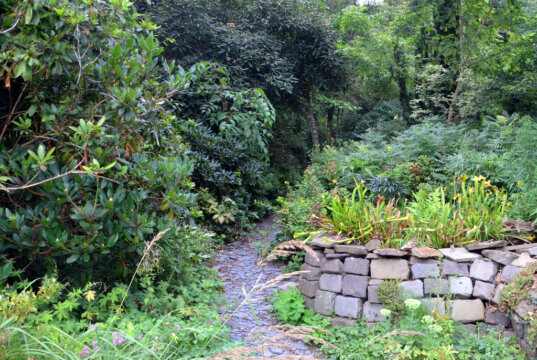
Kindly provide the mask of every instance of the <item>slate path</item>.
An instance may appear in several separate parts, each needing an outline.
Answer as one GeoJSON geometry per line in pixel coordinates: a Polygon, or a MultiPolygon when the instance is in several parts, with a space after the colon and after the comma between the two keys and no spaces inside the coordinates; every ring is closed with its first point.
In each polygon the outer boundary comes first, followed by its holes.
{"type": "MultiPolygon", "coordinates": [[[[262,284],[282,274],[283,263],[272,263],[262,266],[257,265],[258,261],[256,243],[260,242],[267,243],[274,241],[279,230],[276,226],[272,218],[267,218],[257,224],[250,236],[226,246],[216,254],[213,267],[219,271],[219,276],[225,283],[224,295],[230,303],[227,309],[222,309],[222,316],[231,317],[227,324],[231,329],[231,339],[243,341],[257,325],[256,320],[252,313],[250,306],[247,304],[237,309],[237,305],[244,301],[243,287],[248,292],[255,286],[257,279],[262,284]]],[[[318,359],[322,358],[315,347],[298,341],[290,341],[293,345],[294,349],[278,348],[265,349],[265,358],[275,358],[292,355],[310,356],[318,359]]],[[[272,318],[270,312],[272,305],[266,299],[276,290],[272,288],[264,291],[257,296],[258,300],[252,303],[253,309],[261,327],[266,328],[278,323],[272,318]]],[[[248,346],[259,345],[260,341],[247,343],[248,346]]],[[[296,281],[296,278],[289,280],[296,281]]]]}

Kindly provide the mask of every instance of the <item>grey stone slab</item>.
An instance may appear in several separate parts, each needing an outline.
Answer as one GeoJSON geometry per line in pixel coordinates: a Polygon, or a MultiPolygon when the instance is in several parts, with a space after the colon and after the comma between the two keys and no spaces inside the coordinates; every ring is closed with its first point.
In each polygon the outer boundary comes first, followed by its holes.
{"type": "Polygon", "coordinates": [[[315,254],[316,252],[317,257],[315,257],[311,254],[310,253],[306,253],[305,258],[305,263],[312,266],[320,267],[321,263],[324,258],[324,255],[320,252],[316,251],[315,254]]]}
{"type": "Polygon", "coordinates": [[[514,278],[516,274],[524,269],[525,268],[508,265],[503,268],[501,275],[500,280],[505,283],[510,283],[514,278]]]}
{"type": "Polygon", "coordinates": [[[346,253],[333,253],[331,254],[326,254],[326,258],[329,259],[339,259],[342,261],[343,261],[351,255],[346,253]]]}
{"type": "Polygon", "coordinates": [[[363,316],[365,321],[368,322],[378,322],[386,320],[381,314],[380,311],[383,307],[383,305],[381,304],[372,303],[368,301],[366,301],[363,305],[363,316]]]}
{"type": "Polygon", "coordinates": [[[334,309],[335,303],[335,299],[337,294],[330,292],[321,290],[317,290],[315,295],[314,306],[314,311],[322,315],[331,316],[334,309]]]}
{"type": "Polygon", "coordinates": [[[446,279],[439,279],[427,278],[425,279],[424,280],[424,291],[425,295],[429,295],[436,296],[445,295],[449,294],[449,281],[446,279]]]}
{"type": "Polygon", "coordinates": [[[333,249],[329,248],[325,248],[324,251],[325,257],[328,258],[328,255],[334,255],[335,253],[335,251],[333,249]]]}
{"type": "Polygon", "coordinates": [[[357,298],[349,297],[338,295],[336,297],[334,310],[336,315],[343,317],[346,317],[356,319],[362,311],[362,300],[357,298]]]}
{"type": "Polygon", "coordinates": [[[454,262],[449,260],[444,260],[442,264],[442,275],[445,276],[453,275],[464,276],[470,276],[469,272],[469,268],[468,264],[454,262]]]}
{"type": "Polygon", "coordinates": [[[428,247],[415,247],[411,249],[411,252],[412,256],[419,258],[425,259],[432,258],[440,258],[443,256],[441,252],[436,249],[435,249],[428,247]]]}
{"type": "Polygon", "coordinates": [[[368,252],[365,246],[359,245],[352,245],[336,244],[338,245],[334,245],[334,250],[338,253],[345,253],[353,255],[365,256],[368,252]]]}
{"type": "Polygon", "coordinates": [[[331,326],[336,327],[348,327],[353,326],[355,325],[357,321],[355,319],[351,319],[342,317],[335,317],[331,319],[331,326]]]}
{"type": "Polygon", "coordinates": [[[498,308],[494,307],[489,307],[486,312],[485,317],[485,321],[490,324],[498,325],[502,325],[505,329],[511,325],[511,320],[509,316],[498,308]]]}
{"type": "Polygon", "coordinates": [[[480,321],[484,321],[485,309],[482,300],[478,299],[472,300],[457,300],[449,301],[448,305],[450,316],[452,320],[464,323],[480,321]]]}
{"type": "Polygon", "coordinates": [[[439,266],[435,264],[415,264],[411,266],[412,278],[415,279],[421,279],[431,277],[439,277],[440,273],[439,266]]]}
{"type": "Polygon", "coordinates": [[[446,313],[446,301],[442,298],[423,298],[425,299],[421,299],[422,307],[428,314],[433,315],[433,312],[443,317],[446,313]]]}
{"type": "Polygon", "coordinates": [[[505,287],[507,285],[503,284],[498,284],[495,289],[494,294],[492,300],[492,302],[499,305],[500,303],[500,296],[501,292],[505,287]]]}
{"type": "Polygon", "coordinates": [[[498,267],[497,263],[487,259],[479,260],[474,261],[470,267],[470,276],[474,279],[481,280],[487,282],[492,282],[498,271],[498,267]]]}
{"type": "Polygon", "coordinates": [[[338,259],[334,259],[330,260],[328,259],[324,259],[321,264],[321,272],[324,273],[342,273],[343,271],[343,263],[338,259]]]}
{"type": "Polygon", "coordinates": [[[320,271],[320,267],[312,266],[306,263],[302,265],[302,270],[309,271],[309,273],[305,273],[301,275],[301,278],[308,280],[318,280],[320,277],[321,272],[320,271]]]}
{"type": "Polygon", "coordinates": [[[516,305],[515,310],[516,313],[520,318],[525,319],[527,318],[527,314],[530,313],[537,313],[537,305],[536,305],[531,302],[526,300],[522,300],[516,305]]]}
{"type": "Polygon", "coordinates": [[[528,249],[528,252],[531,256],[536,257],[537,257],[537,243],[536,246],[530,249],[528,249]]]}
{"type": "Polygon", "coordinates": [[[404,257],[408,255],[408,252],[400,250],[387,248],[380,248],[382,249],[377,249],[373,251],[376,254],[383,257],[404,257]]]}
{"type": "Polygon", "coordinates": [[[525,267],[529,266],[528,265],[537,263],[537,259],[533,259],[530,255],[529,253],[524,253],[520,254],[519,258],[515,260],[511,263],[512,266],[525,267]]]}
{"type": "Polygon", "coordinates": [[[367,254],[366,259],[379,259],[380,257],[380,256],[374,253],[371,252],[367,254]]]}
{"type": "Polygon", "coordinates": [[[522,252],[526,252],[530,250],[531,249],[537,248],[537,243],[529,243],[531,244],[526,244],[510,246],[506,246],[500,250],[509,251],[522,252]]]}
{"type": "Polygon", "coordinates": [[[369,276],[349,275],[345,275],[343,278],[343,286],[342,291],[343,295],[353,296],[354,297],[367,298],[367,291],[369,280],[369,276]]]}
{"type": "Polygon", "coordinates": [[[523,338],[524,336],[524,322],[518,315],[514,314],[512,314],[511,319],[511,326],[513,330],[518,338],[523,338]]]}
{"type": "Polygon", "coordinates": [[[432,264],[439,265],[441,262],[442,261],[430,258],[425,259],[423,258],[419,258],[411,255],[409,263],[410,265],[419,264],[432,264]]]}
{"type": "Polygon", "coordinates": [[[321,234],[313,239],[312,241],[307,244],[312,247],[323,248],[333,248],[333,246],[345,240],[346,239],[335,234],[321,234]]]}
{"type": "Polygon", "coordinates": [[[406,298],[423,298],[424,294],[423,286],[423,282],[420,280],[412,280],[410,281],[403,281],[399,283],[399,286],[402,287],[403,291],[403,297],[406,298]]]}
{"type": "Polygon", "coordinates": [[[472,296],[478,298],[488,301],[492,299],[494,292],[495,288],[494,284],[477,280],[475,282],[473,291],[472,296]]]}
{"type": "Polygon", "coordinates": [[[408,261],[401,259],[372,259],[370,269],[371,273],[371,277],[378,279],[400,279],[405,280],[409,278],[410,269],[409,268],[408,261]]]}
{"type": "Polygon", "coordinates": [[[472,295],[473,289],[472,280],[468,277],[449,277],[450,289],[450,294],[463,298],[467,298],[472,295]]]}
{"type": "Polygon", "coordinates": [[[343,280],[342,282],[343,277],[342,275],[334,274],[322,274],[319,280],[319,287],[321,290],[330,291],[336,293],[337,293],[341,292],[342,286],[343,280]]]}
{"type": "Polygon", "coordinates": [[[466,249],[470,251],[483,250],[485,249],[498,248],[506,247],[507,243],[505,240],[494,240],[492,241],[481,242],[473,244],[472,244],[465,246],[466,249]]]}
{"type": "Polygon", "coordinates": [[[518,258],[517,254],[505,251],[488,249],[482,251],[482,255],[494,261],[503,265],[510,265],[514,260],[518,258]]]}
{"type": "Polygon", "coordinates": [[[381,248],[381,241],[377,239],[373,239],[366,243],[365,246],[368,251],[368,252],[372,252],[374,250],[381,248]]]}
{"type": "Polygon", "coordinates": [[[378,297],[378,291],[377,293],[378,288],[378,285],[368,285],[367,296],[368,294],[368,301],[374,303],[381,303],[381,302],[378,297]]]}
{"type": "Polygon", "coordinates": [[[304,296],[313,297],[315,296],[316,292],[319,288],[319,281],[311,281],[304,279],[300,279],[298,284],[298,288],[304,296]]]}
{"type": "Polygon", "coordinates": [[[360,258],[347,258],[345,261],[343,269],[345,273],[351,274],[364,275],[368,275],[369,271],[370,261],[366,259],[360,258]]]}
{"type": "Polygon", "coordinates": [[[480,259],[483,257],[478,254],[470,252],[464,248],[445,248],[443,249],[439,249],[443,256],[452,261],[460,263],[461,262],[472,262],[475,260],[480,259]]]}
{"type": "Polygon", "coordinates": [[[303,296],[303,297],[305,301],[305,305],[307,309],[313,309],[314,307],[314,300],[316,300],[312,297],[303,296]]]}

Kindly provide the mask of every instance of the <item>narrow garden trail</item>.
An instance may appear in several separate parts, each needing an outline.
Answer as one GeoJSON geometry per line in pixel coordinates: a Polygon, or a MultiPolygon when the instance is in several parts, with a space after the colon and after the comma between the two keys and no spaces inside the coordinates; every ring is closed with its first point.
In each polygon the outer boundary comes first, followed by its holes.
{"type": "MultiPolygon", "coordinates": [[[[272,329],[278,323],[271,317],[270,310],[273,305],[266,299],[275,292],[278,286],[290,281],[298,281],[297,277],[288,279],[272,287],[266,288],[251,297],[256,300],[238,307],[246,299],[243,290],[247,293],[282,274],[283,263],[269,263],[262,266],[258,266],[258,249],[264,247],[271,242],[276,241],[276,235],[279,230],[273,218],[267,218],[258,223],[250,235],[223,248],[216,254],[214,268],[219,271],[219,276],[225,283],[225,289],[224,294],[230,303],[227,309],[223,309],[221,315],[230,320],[226,323],[231,329],[231,339],[241,341],[246,341],[245,346],[250,347],[262,345],[263,341],[258,338],[248,338],[252,331],[258,327],[266,331],[264,335],[270,337],[277,336],[278,332],[272,329]]],[[[295,340],[286,339],[287,343],[292,344],[292,349],[284,346],[265,348],[262,356],[258,353],[259,358],[297,358],[304,357],[321,359],[322,357],[314,346],[295,340]]]]}

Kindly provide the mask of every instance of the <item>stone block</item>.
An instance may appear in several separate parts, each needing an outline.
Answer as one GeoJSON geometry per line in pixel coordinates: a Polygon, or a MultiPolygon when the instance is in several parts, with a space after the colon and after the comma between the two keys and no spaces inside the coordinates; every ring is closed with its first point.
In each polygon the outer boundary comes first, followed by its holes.
{"type": "Polygon", "coordinates": [[[319,248],[333,248],[334,245],[338,244],[337,240],[338,241],[344,240],[346,238],[333,234],[325,234],[327,233],[316,236],[312,241],[308,243],[309,246],[319,248]]]}
{"type": "Polygon", "coordinates": [[[530,263],[531,264],[537,263],[537,260],[532,258],[531,257],[529,253],[522,253],[519,257],[519,258],[515,260],[510,264],[513,266],[523,267],[527,267],[530,263]]]}
{"type": "Polygon", "coordinates": [[[363,316],[366,322],[376,322],[383,321],[386,319],[381,315],[380,311],[383,307],[383,305],[381,304],[372,303],[368,301],[366,301],[363,305],[363,316]]]}
{"type": "Polygon", "coordinates": [[[351,318],[356,319],[362,311],[362,300],[357,298],[349,297],[338,295],[335,300],[335,305],[334,310],[336,315],[343,317],[351,318]]]}
{"type": "Polygon", "coordinates": [[[454,295],[458,297],[467,298],[472,295],[473,289],[472,280],[468,277],[450,277],[449,281],[450,287],[450,294],[454,295]]]}
{"type": "Polygon", "coordinates": [[[303,297],[305,301],[305,305],[307,309],[313,309],[314,307],[314,300],[316,300],[312,297],[303,296],[303,297]]]}
{"type": "Polygon", "coordinates": [[[339,245],[334,245],[334,250],[338,253],[345,253],[353,255],[363,256],[367,255],[368,252],[365,246],[359,245],[351,245],[337,244],[339,245]]]}
{"type": "Polygon", "coordinates": [[[367,291],[369,280],[369,276],[349,275],[345,275],[343,278],[343,286],[342,291],[343,295],[347,295],[355,297],[367,298],[367,291]]]}
{"type": "Polygon", "coordinates": [[[498,284],[495,289],[494,294],[492,300],[492,302],[499,305],[500,303],[500,296],[501,292],[505,287],[507,285],[503,284],[498,284]]]}
{"type": "Polygon", "coordinates": [[[440,264],[440,260],[436,260],[431,258],[421,258],[413,256],[411,256],[409,261],[410,265],[419,264],[433,264],[438,265],[440,264]]]}
{"type": "Polygon", "coordinates": [[[468,264],[461,263],[457,263],[449,260],[444,260],[442,264],[442,275],[445,276],[453,275],[464,276],[469,276],[468,264]]]}
{"type": "Polygon", "coordinates": [[[537,313],[537,305],[536,305],[531,302],[526,300],[521,300],[523,301],[519,301],[515,308],[515,311],[518,316],[523,319],[526,319],[528,313],[533,313],[533,314],[537,313]]]}
{"type": "Polygon", "coordinates": [[[495,285],[487,282],[483,282],[478,280],[476,280],[473,291],[472,296],[478,298],[488,301],[492,299],[494,293],[495,287],[495,285]]]}
{"type": "Polygon", "coordinates": [[[478,254],[470,252],[464,248],[444,248],[439,250],[443,256],[452,261],[457,263],[466,262],[472,262],[482,258],[482,256],[478,254]]]}
{"type": "Polygon", "coordinates": [[[321,264],[321,272],[324,273],[342,273],[343,271],[343,264],[340,259],[327,260],[329,259],[324,259],[321,264]]]}
{"type": "Polygon", "coordinates": [[[368,275],[369,273],[369,269],[370,261],[366,259],[358,258],[347,258],[345,261],[343,269],[345,273],[350,274],[364,275],[368,275]]]}
{"type": "Polygon", "coordinates": [[[403,297],[406,298],[422,298],[424,294],[423,287],[423,282],[420,280],[413,280],[411,281],[403,281],[399,283],[399,286],[402,287],[403,291],[403,297]]]}
{"type": "Polygon", "coordinates": [[[401,259],[372,259],[370,268],[371,272],[371,277],[378,279],[400,279],[405,280],[409,278],[409,274],[410,272],[409,268],[408,261],[401,259]]]}
{"type": "Polygon", "coordinates": [[[302,270],[309,271],[309,273],[305,273],[301,275],[301,278],[308,280],[319,280],[321,272],[320,271],[320,267],[312,266],[306,263],[302,265],[302,270]]]}
{"type": "Polygon", "coordinates": [[[324,248],[324,253],[327,259],[330,257],[326,256],[327,255],[334,255],[335,253],[335,251],[334,250],[330,248],[326,248],[325,250],[324,248]]]}
{"type": "Polygon", "coordinates": [[[331,319],[331,326],[336,327],[346,327],[353,326],[356,324],[356,320],[342,317],[335,317],[331,319]]]}
{"type": "Polygon", "coordinates": [[[322,290],[328,291],[332,292],[337,293],[341,292],[342,286],[342,280],[343,276],[342,275],[330,274],[322,274],[319,280],[319,288],[322,290]]]}
{"type": "Polygon", "coordinates": [[[465,246],[466,249],[470,251],[483,250],[485,249],[498,248],[506,247],[507,243],[505,240],[491,240],[493,241],[480,242],[473,244],[472,244],[465,246]]]}
{"type": "Polygon", "coordinates": [[[375,259],[379,259],[380,257],[380,256],[376,254],[371,252],[372,253],[368,253],[366,257],[366,259],[370,259],[368,260],[375,259]]]}
{"type": "Polygon", "coordinates": [[[464,323],[480,321],[484,320],[485,308],[481,299],[475,299],[473,300],[457,300],[449,301],[448,304],[451,319],[460,322],[464,323]]]}
{"type": "Polygon", "coordinates": [[[474,261],[470,267],[470,276],[474,279],[481,280],[487,282],[492,282],[498,271],[498,266],[495,262],[488,260],[482,259],[484,260],[478,260],[474,261]]]}
{"type": "Polygon", "coordinates": [[[381,241],[377,239],[373,239],[366,243],[365,246],[368,252],[371,252],[377,249],[381,248],[381,241]]]}
{"type": "Polygon", "coordinates": [[[415,247],[411,249],[411,252],[412,256],[419,258],[425,259],[432,258],[441,258],[442,256],[441,252],[435,249],[428,247],[415,247]]]}
{"type": "Polygon", "coordinates": [[[300,279],[298,284],[298,288],[302,294],[302,295],[310,297],[314,297],[316,293],[316,292],[319,288],[319,281],[311,281],[304,279],[300,279]]]}
{"type": "Polygon", "coordinates": [[[514,314],[512,314],[511,319],[511,326],[515,334],[518,338],[523,338],[524,336],[524,322],[518,315],[514,314]]]}
{"type": "Polygon", "coordinates": [[[444,316],[446,312],[446,301],[442,298],[423,298],[425,299],[421,299],[422,307],[428,314],[432,315],[434,310],[438,315],[443,316],[444,316]]]}
{"type": "Polygon", "coordinates": [[[290,281],[288,282],[286,282],[278,286],[278,291],[285,291],[289,290],[289,288],[293,287],[297,287],[299,283],[290,281]]]}
{"type": "Polygon", "coordinates": [[[485,317],[485,321],[490,324],[498,325],[502,325],[505,329],[511,325],[511,320],[509,316],[498,308],[493,307],[489,307],[486,312],[485,317]]]}
{"type": "Polygon", "coordinates": [[[378,291],[378,285],[369,285],[368,288],[368,301],[372,302],[373,303],[381,303],[381,302],[378,298],[378,294],[377,289],[378,291]]]}
{"type": "Polygon", "coordinates": [[[505,283],[510,283],[514,278],[517,273],[523,269],[522,267],[518,267],[509,265],[503,268],[501,275],[500,280],[505,283]]]}
{"type": "Polygon", "coordinates": [[[424,280],[424,291],[425,295],[432,295],[434,296],[445,295],[449,294],[449,281],[446,279],[437,279],[427,278],[425,279],[424,280]]]}
{"type": "Polygon", "coordinates": [[[387,248],[382,248],[380,249],[374,250],[374,253],[380,256],[385,257],[404,257],[408,255],[409,254],[405,251],[395,249],[387,248]]]}
{"type": "Polygon", "coordinates": [[[505,251],[497,250],[492,250],[488,249],[482,251],[482,255],[494,261],[503,265],[510,265],[514,260],[518,258],[517,254],[505,251]]]}
{"type": "Polygon", "coordinates": [[[315,295],[314,306],[314,311],[322,315],[331,316],[335,305],[335,299],[337,295],[331,292],[321,290],[317,290],[315,295]]]}
{"type": "Polygon", "coordinates": [[[456,332],[457,333],[463,336],[466,336],[466,334],[473,334],[477,333],[477,326],[474,324],[463,324],[458,326],[457,325],[456,332]]]}
{"type": "Polygon", "coordinates": [[[412,277],[414,279],[421,279],[431,277],[439,277],[440,273],[439,268],[439,266],[434,264],[421,264],[417,264],[411,265],[412,277]]]}
{"type": "Polygon", "coordinates": [[[320,267],[321,263],[324,258],[324,255],[320,252],[316,251],[315,254],[318,256],[316,257],[315,257],[311,254],[307,252],[305,256],[305,263],[312,266],[320,267]]]}

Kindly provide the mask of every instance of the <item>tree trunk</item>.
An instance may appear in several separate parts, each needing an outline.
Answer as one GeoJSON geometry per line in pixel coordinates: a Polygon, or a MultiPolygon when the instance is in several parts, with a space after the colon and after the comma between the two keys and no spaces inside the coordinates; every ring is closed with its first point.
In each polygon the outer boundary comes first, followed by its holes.
{"type": "Polygon", "coordinates": [[[329,133],[328,136],[328,143],[332,145],[331,139],[335,139],[336,135],[334,127],[334,107],[330,106],[327,110],[327,125],[329,133]]]}
{"type": "Polygon", "coordinates": [[[312,144],[314,149],[318,148],[319,146],[319,137],[316,119],[315,118],[312,113],[308,110],[306,114],[306,118],[309,126],[312,138],[312,144]]]}

